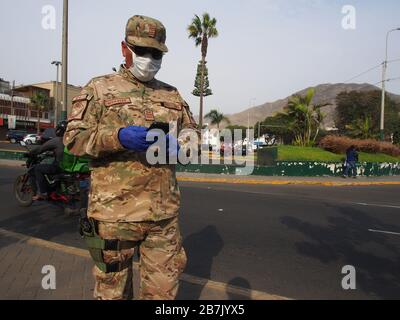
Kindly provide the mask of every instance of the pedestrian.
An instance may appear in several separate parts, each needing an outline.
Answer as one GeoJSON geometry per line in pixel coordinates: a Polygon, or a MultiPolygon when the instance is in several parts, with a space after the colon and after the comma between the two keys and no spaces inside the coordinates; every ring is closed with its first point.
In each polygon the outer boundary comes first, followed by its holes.
{"type": "Polygon", "coordinates": [[[356,165],[358,161],[358,153],[355,146],[353,145],[349,148],[348,148],[346,152],[345,169],[343,177],[344,178],[350,177],[351,174],[354,179],[357,177],[357,167],[356,165]]]}
{"type": "MultiPolygon", "coordinates": [[[[178,290],[179,278],[185,267],[187,258],[183,246],[178,221],[178,214],[180,207],[180,194],[173,164],[159,165],[150,165],[146,157],[146,152],[151,145],[146,139],[150,127],[155,123],[168,123],[177,122],[178,131],[194,131],[199,137],[199,130],[187,103],[182,99],[176,88],[155,79],[163,60],[163,55],[168,52],[166,44],[166,29],[160,21],[144,16],[134,16],[127,22],[125,38],[121,45],[125,62],[117,73],[92,79],[78,97],[73,98],[73,107],[64,141],[70,152],[77,156],[91,156],[91,186],[89,198],[88,217],[93,226],[92,233],[85,233],[91,255],[95,261],[94,274],[96,280],[94,295],[97,299],[133,299],[132,276],[132,259],[137,249],[140,256],[140,299],[159,299],[166,300],[175,299],[178,290]]],[[[187,139],[179,140],[181,150],[190,144],[187,139]]]]}

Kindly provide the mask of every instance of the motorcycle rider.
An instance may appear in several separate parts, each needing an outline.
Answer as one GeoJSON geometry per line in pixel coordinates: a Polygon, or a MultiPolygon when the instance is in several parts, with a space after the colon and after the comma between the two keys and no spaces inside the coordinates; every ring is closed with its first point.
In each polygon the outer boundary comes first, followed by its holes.
{"type": "Polygon", "coordinates": [[[63,137],[67,127],[68,123],[67,121],[61,121],[57,126],[55,131],[56,137],[46,142],[45,144],[30,151],[30,154],[36,156],[45,152],[51,151],[55,154],[55,159],[53,163],[49,164],[39,164],[35,166],[34,171],[30,178],[32,189],[34,195],[32,199],[35,201],[42,200],[47,200],[48,198],[49,187],[45,176],[46,174],[53,175],[60,173],[62,170],[60,166],[63,160],[64,150],[63,137]]]}

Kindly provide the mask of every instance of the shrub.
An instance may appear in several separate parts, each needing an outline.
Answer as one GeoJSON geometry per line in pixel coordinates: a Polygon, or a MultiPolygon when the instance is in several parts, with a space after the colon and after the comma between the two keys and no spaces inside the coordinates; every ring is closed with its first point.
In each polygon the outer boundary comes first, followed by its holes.
{"type": "Polygon", "coordinates": [[[336,153],[345,153],[348,148],[353,145],[360,151],[370,153],[382,153],[397,157],[400,156],[400,147],[394,145],[388,142],[383,142],[371,139],[364,140],[354,139],[342,136],[336,136],[330,135],[325,137],[320,141],[319,146],[325,150],[336,153]]]}

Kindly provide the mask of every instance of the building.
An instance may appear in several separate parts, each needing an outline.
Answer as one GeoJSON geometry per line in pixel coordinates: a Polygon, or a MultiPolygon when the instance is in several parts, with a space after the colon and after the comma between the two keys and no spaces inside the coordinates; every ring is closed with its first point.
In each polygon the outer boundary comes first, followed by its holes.
{"type": "MultiPolygon", "coordinates": [[[[54,121],[54,115],[53,110],[54,112],[55,101],[56,97],[55,96],[57,91],[58,98],[57,111],[57,116],[56,114],[57,123],[61,119],[62,103],[62,85],[59,81],[56,91],[56,81],[47,82],[32,84],[36,87],[45,89],[49,91],[50,103],[50,110],[52,111],[51,116],[52,121],[54,121]]],[[[67,109],[67,114],[70,114],[72,106],[72,99],[80,94],[82,87],[71,85],[69,84],[67,88],[67,102],[68,100],[67,109]]]]}
{"type": "MultiPolygon", "coordinates": [[[[8,120],[10,115],[12,120],[16,120],[16,129],[37,132],[38,115],[38,111],[34,109],[31,103],[31,98],[38,93],[45,95],[47,101],[43,111],[40,115],[40,130],[42,131],[47,128],[55,126],[55,122],[59,122],[61,118],[62,106],[62,85],[59,81],[56,91],[56,81],[51,81],[28,85],[24,85],[12,88],[9,82],[0,78],[0,139],[3,140],[7,131],[9,130],[8,120]],[[57,90],[58,97],[57,112],[56,117],[54,109],[56,97],[55,96],[57,90]]],[[[72,99],[81,93],[82,88],[77,86],[68,85],[67,90],[68,99],[67,114],[71,113],[72,103],[72,99]]]]}
{"type": "Polygon", "coordinates": [[[3,80],[5,79],[0,78],[0,94],[10,94],[11,92],[11,87],[10,82],[3,80]]]}
{"type": "Polygon", "coordinates": [[[38,118],[40,115],[40,130],[42,131],[47,128],[52,127],[48,106],[44,106],[45,108],[42,112],[36,111],[32,105],[31,97],[39,92],[49,98],[49,91],[44,89],[33,86],[25,86],[23,87],[15,88],[11,94],[0,94],[0,139],[3,140],[7,132],[10,129],[9,122],[13,124],[14,120],[16,125],[15,129],[31,132],[37,132],[38,118]]]}

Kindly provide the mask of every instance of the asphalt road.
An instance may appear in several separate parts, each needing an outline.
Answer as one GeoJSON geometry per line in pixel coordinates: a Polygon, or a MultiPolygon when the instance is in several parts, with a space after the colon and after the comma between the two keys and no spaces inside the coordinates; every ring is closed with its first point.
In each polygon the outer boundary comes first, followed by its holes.
{"type": "MultiPolygon", "coordinates": [[[[181,184],[182,196],[181,227],[189,260],[186,273],[247,288],[296,299],[400,299],[400,186],[363,187],[280,186],[238,185],[219,184],[213,185],[186,182],[181,184]],[[356,290],[343,291],[341,284],[343,278],[342,267],[350,264],[356,268],[356,290]]],[[[85,247],[77,233],[77,219],[64,216],[59,209],[45,205],[35,205],[30,208],[18,208],[12,194],[12,182],[21,169],[1,167],[0,172],[0,227],[9,230],[73,246],[85,247]]],[[[196,299],[201,292],[193,292],[191,298],[196,299]]]]}

